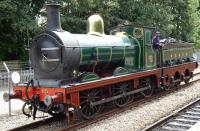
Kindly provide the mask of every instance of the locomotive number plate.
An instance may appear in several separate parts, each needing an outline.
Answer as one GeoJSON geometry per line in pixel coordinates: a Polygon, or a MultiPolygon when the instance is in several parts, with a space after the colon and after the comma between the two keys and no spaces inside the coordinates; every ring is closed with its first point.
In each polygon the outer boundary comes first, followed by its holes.
{"type": "Polygon", "coordinates": [[[148,58],[150,63],[153,63],[153,55],[150,55],[148,58]]]}
{"type": "Polygon", "coordinates": [[[126,57],[125,60],[125,65],[127,65],[132,66],[134,63],[134,58],[130,57],[126,57]]]}

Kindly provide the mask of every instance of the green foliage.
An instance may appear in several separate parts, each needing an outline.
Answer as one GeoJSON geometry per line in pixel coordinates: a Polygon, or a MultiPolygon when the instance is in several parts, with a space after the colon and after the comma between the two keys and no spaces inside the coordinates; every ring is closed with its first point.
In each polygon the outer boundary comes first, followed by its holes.
{"type": "Polygon", "coordinates": [[[168,36],[171,32],[171,28],[173,28],[172,22],[173,16],[170,12],[169,2],[165,1],[158,1],[148,0],[150,1],[142,0],[129,0],[128,2],[123,0],[118,0],[118,1],[120,5],[118,10],[116,11],[119,12],[119,18],[125,20],[123,19],[128,20],[137,24],[144,26],[148,26],[155,27],[161,32],[163,36],[168,36]]]}
{"type": "MultiPolygon", "coordinates": [[[[61,14],[62,28],[70,32],[75,33],[87,33],[86,28],[87,22],[87,18],[93,14],[99,14],[103,17],[105,24],[105,32],[108,34],[111,29],[119,24],[132,22],[137,25],[156,27],[156,29],[160,31],[164,37],[172,37],[187,41],[194,42],[196,46],[200,48],[200,8],[198,0],[130,0],[58,0],[61,4],[61,14]]],[[[43,7],[45,0],[0,0],[0,60],[17,59],[28,59],[28,54],[26,50],[25,51],[25,46],[32,37],[38,32],[44,28],[44,26],[38,26],[37,17],[41,15],[46,16],[45,12],[40,12],[43,7]]]]}
{"type": "Polygon", "coordinates": [[[1,14],[0,21],[0,60],[22,59],[27,59],[28,57],[28,53],[25,49],[25,45],[28,43],[29,39],[35,35],[35,34],[39,29],[37,25],[36,17],[34,17],[40,13],[41,12],[39,12],[44,3],[44,1],[29,0],[30,1],[18,0],[4,0],[0,1],[0,16],[1,14]]]}
{"type": "Polygon", "coordinates": [[[87,18],[92,15],[94,14],[98,14],[102,16],[104,19],[105,25],[105,29],[107,33],[108,33],[111,27],[116,26],[116,24],[114,24],[113,18],[111,12],[115,9],[116,9],[117,0],[108,1],[108,0],[67,0],[63,0],[62,5],[62,27],[66,30],[75,33],[86,33],[87,18]]]}
{"type": "Polygon", "coordinates": [[[198,48],[200,48],[200,13],[198,9],[199,9],[200,5],[199,6],[199,1],[197,0],[190,0],[189,7],[189,11],[188,15],[190,16],[189,18],[189,22],[187,27],[190,28],[190,32],[187,33],[187,37],[190,38],[187,40],[195,42],[195,46],[198,48]]]}

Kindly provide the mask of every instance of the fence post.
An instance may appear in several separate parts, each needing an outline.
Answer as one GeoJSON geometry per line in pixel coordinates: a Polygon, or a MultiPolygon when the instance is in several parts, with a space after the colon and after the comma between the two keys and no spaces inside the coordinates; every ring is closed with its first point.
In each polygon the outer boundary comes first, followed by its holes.
{"type": "MultiPolygon", "coordinates": [[[[9,80],[10,76],[10,71],[6,63],[4,61],[3,64],[6,70],[7,70],[8,76],[8,92],[10,95],[10,78],[9,80]]],[[[9,108],[9,116],[11,116],[11,101],[9,101],[9,106],[8,104],[9,108]]]]}

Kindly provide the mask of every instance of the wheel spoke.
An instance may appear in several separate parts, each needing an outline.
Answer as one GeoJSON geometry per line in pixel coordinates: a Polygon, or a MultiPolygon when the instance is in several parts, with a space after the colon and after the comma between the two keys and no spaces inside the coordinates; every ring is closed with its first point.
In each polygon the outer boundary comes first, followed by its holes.
{"type": "Polygon", "coordinates": [[[141,94],[145,97],[150,97],[153,93],[154,89],[152,83],[153,83],[153,79],[148,78],[144,79],[143,79],[141,83],[143,84],[141,85],[145,85],[141,87],[148,87],[146,86],[150,87],[150,88],[141,92],[141,94]]]}
{"type": "Polygon", "coordinates": [[[91,102],[95,102],[99,100],[101,100],[101,90],[99,89],[93,89],[89,90],[83,91],[80,93],[80,98],[81,104],[80,104],[82,108],[80,108],[80,113],[83,118],[88,119],[89,119],[93,117],[100,111],[101,107],[101,105],[93,106],[90,105],[91,102]]]}
{"type": "Polygon", "coordinates": [[[88,94],[88,93],[84,91],[80,93],[82,94],[80,95],[84,95],[87,96],[88,94]]]}
{"type": "Polygon", "coordinates": [[[127,101],[127,98],[129,97],[122,97],[123,101],[127,101]]]}
{"type": "Polygon", "coordinates": [[[95,96],[99,94],[101,91],[99,90],[100,91],[96,91],[94,94],[95,96]]]}
{"type": "Polygon", "coordinates": [[[120,100],[120,104],[122,104],[122,106],[125,102],[123,98],[123,96],[120,100]]]}
{"type": "Polygon", "coordinates": [[[113,90],[120,90],[122,88],[117,87],[113,87],[113,90]]]}
{"type": "Polygon", "coordinates": [[[100,96],[94,96],[95,101],[97,98],[97,100],[101,98],[100,96]]]}
{"type": "Polygon", "coordinates": [[[81,96],[81,99],[87,99],[89,97],[87,96],[81,96]]]}
{"type": "Polygon", "coordinates": [[[82,105],[81,110],[85,111],[83,110],[87,109],[87,108],[86,104],[85,106],[83,106],[82,105]]]}
{"type": "Polygon", "coordinates": [[[81,101],[80,105],[81,105],[88,102],[85,100],[83,101],[81,101]]]}
{"type": "MultiPolygon", "coordinates": [[[[130,87],[129,83],[125,82],[127,83],[121,83],[116,85],[112,87],[112,92],[113,96],[124,94],[125,94],[130,91],[131,91],[131,85],[130,87]]],[[[126,95],[124,96],[123,96],[120,98],[116,100],[114,100],[115,105],[119,107],[121,107],[126,106],[129,101],[131,97],[132,96],[126,95]]]]}
{"type": "Polygon", "coordinates": [[[96,114],[94,113],[96,112],[94,107],[91,108],[92,112],[91,110],[92,114],[96,114]]]}
{"type": "Polygon", "coordinates": [[[114,92],[114,95],[118,95],[122,93],[120,92],[122,91],[118,90],[114,92]]]}

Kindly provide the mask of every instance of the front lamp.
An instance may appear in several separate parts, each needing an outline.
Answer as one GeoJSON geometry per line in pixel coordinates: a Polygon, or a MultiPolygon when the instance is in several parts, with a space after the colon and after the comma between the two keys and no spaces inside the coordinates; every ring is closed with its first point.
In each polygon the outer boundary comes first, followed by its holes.
{"type": "Polygon", "coordinates": [[[19,73],[15,71],[15,72],[12,73],[11,78],[13,83],[18,84],[20,81],[20,77],[19,73]]]}

